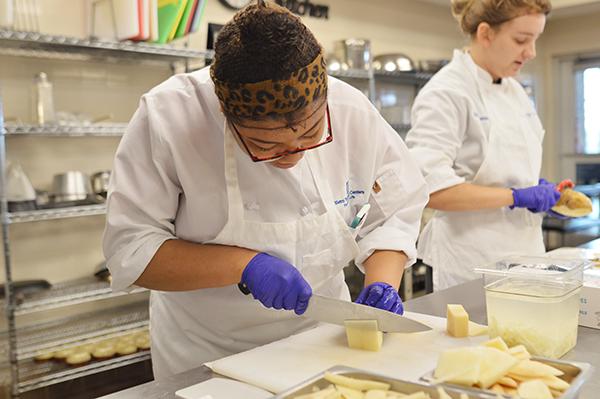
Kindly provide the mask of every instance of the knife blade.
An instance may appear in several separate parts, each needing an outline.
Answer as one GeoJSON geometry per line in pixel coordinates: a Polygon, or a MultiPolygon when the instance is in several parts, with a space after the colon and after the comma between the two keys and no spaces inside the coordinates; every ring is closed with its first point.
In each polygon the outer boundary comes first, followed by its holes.
{"type": "Polygon", "coordinates": [[[303,316],[311,319],[317,321],[341,325],[344,326],[344,320],[377,320],[379,329],[384,332],[397,332],[408,333],[432,330],[429,326],[394,313],[369,306],[315,294],[313,294],[310,299],[307,309],[303,316]]]}

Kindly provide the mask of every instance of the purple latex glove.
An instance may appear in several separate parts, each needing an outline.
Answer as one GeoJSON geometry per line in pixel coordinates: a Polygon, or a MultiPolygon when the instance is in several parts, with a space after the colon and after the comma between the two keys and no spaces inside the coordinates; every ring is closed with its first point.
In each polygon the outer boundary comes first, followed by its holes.
{"type": "MultiPolygon", "coordinates": [[[[574,186],[572,182],[569,180],[565,180],[558,185],[557,185],[546,180],[542,178],[543,179],[539,179],[539,184],[543,184],[550,185],[554,187],[560,192],[560,190],[559,186],[565,185],[563,186],[570,188],[574,186]]],[[[549,216],[558,219],[562,220],[569,219],[570,217],[557,213],[550,209],[545,213],[549,216]]]]}
{"type": "Polygon", "coordinates": [[[545,213],[549,216],[558,219],[563,220],[570,219],[570,217],[555,212],[551,210],[549,210],[545,213]]]}
{"type": "Polygon", "coordinates": [[[261,302],[265,307],[279,309],[294,310],[296,314],[301,315],[306,311],[312,292],[311,287],[296,268],[287,262],[262,252],[253,257],[243,271],[241,283],[252,293],[253,297],[261,302]]]}
{"type": "Polygon", "coordinates": [[[399,314],[403,314],[403,303],[396,289],[387,283],[379,282],[375,282],[364,288],[363,289],[354,303],[368,305],[379,309],[386,310],[399,314]]]}
{"type": "Polygon", "coordinates": [[[514,205],[510,206],[511,210],[515,207],[522,208],[526,208],[530,211],[535,213],[542,212],[547,212],[559,199],[561,195],[554,184],[550,183],[543,179],[540,179],[538,185],[520,189],[512,189],[513,193],[514,205]]]}

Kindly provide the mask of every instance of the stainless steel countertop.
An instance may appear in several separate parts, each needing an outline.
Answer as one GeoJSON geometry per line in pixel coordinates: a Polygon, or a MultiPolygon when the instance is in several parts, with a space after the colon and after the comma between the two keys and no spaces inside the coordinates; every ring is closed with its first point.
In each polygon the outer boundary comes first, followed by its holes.
{"type": "MultiPolygon", "coordinates": [[[[464,306],[473,321],[486,324],[486,313],[483,284],[482,280],[477,280],[405,302],[405,308],[409,311],[423,313],[442,317],[446,317],[446,303],[460,303],[464,306]]],[[[160,382],[154,381],[134,387],[102,397],[104,399],[118,399],[141,398],[147,399],[164,398],[176,398],[175,392],[180,389],[206,380],[213,376],[212,370],[204,366],[179,374],[160,382]]],[[[597,398],[600,391],[600,330],[583,327],[579,327],[577,346],[562,359],[590,363],[595,367],[594,374],[582,389],[580,399],[590,399],[597,398]]]]}
{"type": "MultiPolygon", "coordinates": [[[[410,311],[429,314],[442,317],[446,317],[446,303],[457,303],[462,304],[468,313],[471,320],[481,323],[487,323],[486,316],[485,297],[483,285],[483,280],[476,280],[406,302],[406,309],[410,311]]],[[[597,398],[600,391],[600,330],[583,327],[578,327],[578,339],[576,347],[565,355],[562,360],[578,361],[592,364],[595,369],[592,375],[582,388],[579,399],[592,399],[597,398]]]]}

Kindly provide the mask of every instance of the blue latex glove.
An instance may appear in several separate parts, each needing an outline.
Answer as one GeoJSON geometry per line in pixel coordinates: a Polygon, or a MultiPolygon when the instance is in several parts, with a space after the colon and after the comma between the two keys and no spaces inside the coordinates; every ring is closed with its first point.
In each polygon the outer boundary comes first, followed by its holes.
{"type": "Polygon", "coordinates": [[[543,179],[540,179],[538,185],[520,189],[513,189],[513,194],[514,204],[509,208],[513,209],[515,207],[522,208],[526,208],[530,211],[535,213],[542,212],[547,212],[553,206],[554,206],[560,197],[560,193],[556,188],[554,184],[550,183],[543,179]]]}
{"type": "Polygon", "coordinates": [[[379,282],[375,282],[364,288],[363,289],[354,303],[363,304],[384,310],[387,310],[399,314],[403,314],[403,303],[396,289],[387,283],[379,282]]]}
{"type": "Polygon", "coordinates": [[[276,257],[271,256],[265,253],[260,253],[253,257],[243,271],[241,283],[246,286],[255,299],[259,300],[265,307],[279,309],[294,310],[296,314],[301,315],[306,311],[312,292],[311,287],[296,268],[287,262],[276,257]]]}

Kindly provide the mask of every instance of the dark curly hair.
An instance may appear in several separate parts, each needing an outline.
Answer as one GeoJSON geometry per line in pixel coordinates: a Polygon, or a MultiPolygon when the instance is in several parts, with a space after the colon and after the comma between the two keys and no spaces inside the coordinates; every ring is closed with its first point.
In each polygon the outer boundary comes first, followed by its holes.
{"type": "Polygon", "coordinates": [[[298,17],[292,14],[289,10],[274,3],[258,0],[237,13],[221,30],[215,44],[215,53],[213,70],[215,75],[219,80],[238,83],[253,83],[266,80],[277,80],[288,79],[291,73],[308,64],[319,54],[322,48],[314,36],[298,17]]]}

